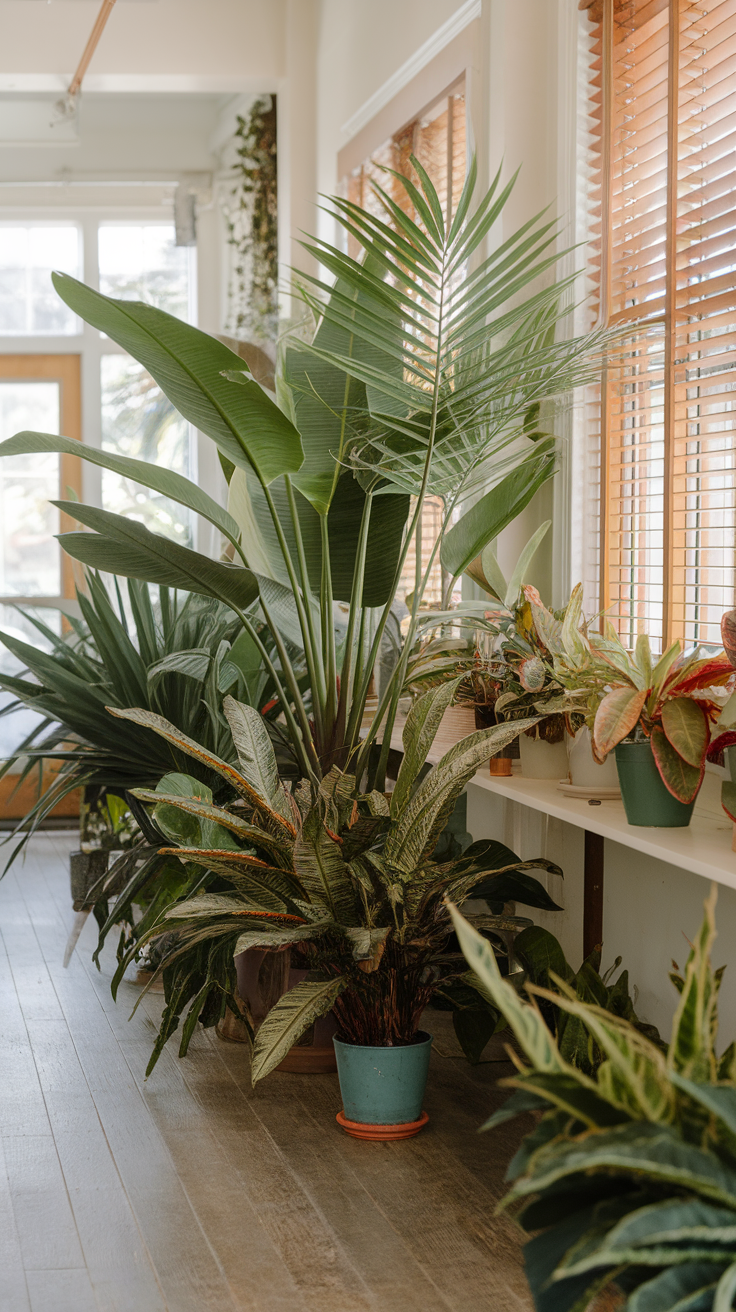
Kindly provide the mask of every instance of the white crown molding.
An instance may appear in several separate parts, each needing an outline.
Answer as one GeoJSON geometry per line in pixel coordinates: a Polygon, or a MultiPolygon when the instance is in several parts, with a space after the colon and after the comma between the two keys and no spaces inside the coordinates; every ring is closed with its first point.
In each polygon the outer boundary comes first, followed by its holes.
{"type": "Polygon", "coordinates": [[[466,0],[450,18],[421,46],[412,55],[345,123],[341,130],[347,142],[359,132],[425,67],[470,23],[481,15],[481,0],[466,0]]]}

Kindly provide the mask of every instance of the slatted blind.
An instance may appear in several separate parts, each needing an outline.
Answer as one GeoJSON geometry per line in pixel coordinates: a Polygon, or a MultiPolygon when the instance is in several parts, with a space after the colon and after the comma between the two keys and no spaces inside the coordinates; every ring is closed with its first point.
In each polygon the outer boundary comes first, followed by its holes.
{"type": "MultiPolygon", "coordinates": [[[[407,176],[412,177],[410,158],[414,154],[426,170],[436,189],[448,222],[452,219],[461,194],[466,172],[466,121],[464,79],[383,143],[347,180],[348,198],[386,220],[385,212],[370,182],[375,181],[415,220],[417,216],[402,186],[383,171],[387,167],[407,176]]],[[[422,572],[426,568],[433,545],[439,533],[445,511],[440,497],[427,497],[422,516],[422,572]]],[[[409,548],[398,592],[400,599],[414,591],[416,576],[416,550],[413,542],[409,548]]],[[[441,602],[443,583],[441,568],[438,559],[433,565],[424,597],[425,605],[437,605],[441,602]]],[[[352,255],[358,254],[356,244],[348,246],[352,255]]]]}
{"type": "Polygon", "coordinates": [[[583,0],[591,42],[600,44],[600,166],[601,248],[600,293],[602,317],[632,326],[623,371],[603,384],[601,420],[602,598],[627,643],[646,630],[658,644],[679,636],[687,642],[718,643],[721,613],[733,605],[736,576],[736,465],[733,452],[736,367],[736,215],[732,196],[736,174],[736,0],[597,0],[592,6],[583,0]]]}

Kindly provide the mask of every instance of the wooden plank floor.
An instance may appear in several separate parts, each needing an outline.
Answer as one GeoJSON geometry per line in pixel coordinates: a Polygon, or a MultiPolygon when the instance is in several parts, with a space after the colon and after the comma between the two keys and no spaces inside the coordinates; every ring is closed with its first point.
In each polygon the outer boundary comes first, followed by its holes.
{"type": "Polygon", "coordinates": [[[149,995],[131,1022],[128,1018],[140,990],[124,983],[116,1006],[110,997],[111,953],[99,974],[90,961],[96,933],[89,921],[68,971],[60,965],[71,920],[67,864],[74,837],[63,833],[39,835],[0,886],[0,1310],[7,1312],[380,1312],[530,1312],[517,1235],[507,1220],[493,1216],[507,1163],[519,1140],[516,1128],[479,1136],[476,1128],[503,1097],[493,1087],[504,1068],[499,1062],[470,1069],[459,1056],[444,1013],[430,1013],[436,1041],[426,1102],[431,1124],[416,1140],[378,1145],[349,1139],[334,1124],[340,1101],[337,1076],[274,1075],[252,1091],[246,1051],[200,1031],[183,1063],[168,1049],[148,1082],[143,1079],[161,1000],[149,995]]]}

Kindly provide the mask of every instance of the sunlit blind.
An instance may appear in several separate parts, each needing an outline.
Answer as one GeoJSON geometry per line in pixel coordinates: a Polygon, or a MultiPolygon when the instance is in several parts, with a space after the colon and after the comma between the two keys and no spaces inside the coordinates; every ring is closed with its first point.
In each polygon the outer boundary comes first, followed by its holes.
{"type": "MultiPolygon", "coordinates": [[[[376,181],[414,220],[418,217],[402,185],[383,170],[389,168],[416,181],[410,160],[413,154],[424,167],[437,191],[447,222],[451,221],[460,197],[466,174],[466,115],[464,83],[459,83],[383,143],[346,181],[349,199],[385,219],[385,211],[371,183],[376,181]]],[[[427,498],[422,519],[422,570],[426,568],[442,522],[443,506],[440,497],[427,498]]],[[[424,595],[425,605],[440,605],[444,580],[438,559],[433,565],[424,595]]],[[[415,544],[411,543],[398,591],[400,599],[414,591],[416,576],[415,544]]],[[[349,245],[350,254],[356,255],[359,248],[356,243],[349,245]]]]}
{"type": "Polygon", "coordinates": [[[605,0],[589,5],[584,3],[593,40],[601,46],[600,200],[602,215],[600,294],[604,317],[632,325],[623,368],[602,390],[602,598],[626,642],[633,643],[638,632],[647,631],[658,644],[678,636],[689,642],[718,642],[721,613],[734,604],[735,518],[732,394],[736,372],[736,224],[732,199],[736,132],[736,0],[605,0]]]}

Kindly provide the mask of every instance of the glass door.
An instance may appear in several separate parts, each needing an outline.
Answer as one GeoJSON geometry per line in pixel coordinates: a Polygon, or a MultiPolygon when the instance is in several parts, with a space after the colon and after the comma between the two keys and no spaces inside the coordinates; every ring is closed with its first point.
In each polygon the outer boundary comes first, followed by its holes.
{"type": "MultiPolygon", "coordinates": [[[[37,454],[0,459],[0,629],[27,642],[41,646],[43,639],[26,614],[37,607],[45,625],[60,632],[61,612],[52,607],[74,594],[73,565],[62,551],[54,535],[71,529],[74,523],[49,504],[51,499],[68,499],[69,490],[81,497],[81,460],[67,456],[37,454]]],[[[24,430],[41,431],[81,439],[80,362],[79,355],[0,355],[0,441],[24,430]]],[[[23,816],[37,796],[35,779],[30,779],[12,796],[17,781],[11,775],[0,780],[0,818],[23,816]]],[[[9,756],[32,728],[36,716],[25,710],[0,718],[0,761],[9,756]]],[[[6,673],[16,673],[21,666],[5,647],[0,646],[0,668],[6,673]]],[[[13,699],[0,691],[0,707],[13,699]]],[[[74,813],[77,799],[69,798],[69,813],[74,813]]]]}

